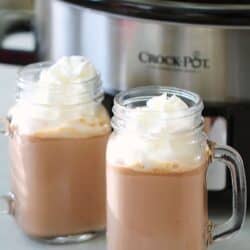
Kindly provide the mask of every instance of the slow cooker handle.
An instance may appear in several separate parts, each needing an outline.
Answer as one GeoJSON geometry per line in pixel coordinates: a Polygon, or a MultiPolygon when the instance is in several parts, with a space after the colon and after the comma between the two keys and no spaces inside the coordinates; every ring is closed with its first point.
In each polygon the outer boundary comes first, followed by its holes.
{"type": "Polygon", "coordinates": [[[37,50],[35,47],[34,51],[24,51],[16,49],[6,49],[2,47],[3,40],[9,35],[15,33],[25,31],[33,31],[33,15],[30,11],[10,10],[4,10],[0,12],[0,63],[14,64],[17,65],[25,65],[37,61],[37,50]]]}

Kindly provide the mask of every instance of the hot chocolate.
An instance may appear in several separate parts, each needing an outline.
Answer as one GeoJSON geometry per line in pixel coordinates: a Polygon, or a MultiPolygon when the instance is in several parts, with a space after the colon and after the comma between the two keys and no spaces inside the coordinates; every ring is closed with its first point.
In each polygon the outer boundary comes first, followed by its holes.
{"type": "Polygon", "coordinates": [[[108,250],[151,250],[153,249],[164,250],[168,249],[175,250],[206,250],[208,217],[207,212],[207,196],[205,175],[208,163],[204,162],[202,165],[190,168],[180,166],[176,164],[166,164],[166,165],[147,170],[141,166],[128,167],[108,166],[107,176],[108,188],[108,233],[108,250]]]}
{"type": "MultiPolygon", "coordinates": [[[[206,141],[206,137],[202,132],[201,119],[200,115],[202,104],[197,105],[198,111],[191,107],[181,98],[174,94],[165,93],[145,87],[143,90],[139,88],[127,93],[118,95],[115,100],[114,115],[112,122],[115,131],[109,139],[107,153],[107,224],[108,250],[206,250],[208,237],[207,232],[208,221],[207,206],[206,174],[209,158],[209,148],[206,141]],[[151,91],[157,93],[152,95],[151,91]]],[[[178,90],[173,89],[173,93],[178,94],[178,90]]]]}
{"type": "Polygon", "coordinates": [[[77,241],[86,239],[85,235],[91,235],[105,228],[105,202],[106,198],[105,191],[105,159],[106,145],[110,131],[110,118],[101,103],[103,98],[100,77],[91,63],[83,57],[73,56],[71,57],[64,57],[54,64],[46,63],[28,66],[20,75],[19,90],[17,97],[17,104],[9,111],[10,125],[10,149],[12,161],[11,175],[12,191],[14,195],[14,212],[18,223],[28,235],[39,238],[45,238],[54,243],[73,241],[71,235],[77,241]]]}
{"type": "Polygon", "coordinates": [[[41,138],[33,136],[21,136],[14,134],[10,141],[12,160],[11,178],[12,190],[16,199],[15,205],[16,217],[18,223],[28,235],[36,237],[51,237],[76,234],[101,230],[105,228],[105,166],[105,152],[108,134],[87,138],[41,138]]]}

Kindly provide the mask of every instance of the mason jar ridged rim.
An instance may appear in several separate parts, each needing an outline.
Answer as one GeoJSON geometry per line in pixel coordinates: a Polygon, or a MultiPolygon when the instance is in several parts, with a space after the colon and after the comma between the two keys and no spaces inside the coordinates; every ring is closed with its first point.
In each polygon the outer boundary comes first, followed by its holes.
{"type": "Polygon", "coordinates": [[[187,118],[192,117],[196,117],[194,125],[190,130],[201,128],[203,128],[203,118],[201,114],[204,107],[203,101],[199,95],[193,92],[179,88],[163,86],[153,86],[146,86],[134,88],[127,91],[123,91],[116,95],[114,99],[114,105],[112,110],[114,115],[111,120],[111,124],[114,129],[117,130],[124,127],[126,122],[130,122],[133,118],[132,115],[136,109],[131,106],[134,102],[142,102],[146,103],[146,101],[155,96],[158,96],[165,93],[169,96],[175,95],[183,100],[185,99],[187,105],[190,105],[188,109],[184,111],[176,112],[173,114],[165,114],[161,111],[144,110],[141,112],[159,114],[160,119],[159,122],[164,122],[187,118]]]}
{"type": "MultiPolygon", "coordinates": [[[[19,100],[19,93],[26,91],[31,91],[35,89],[37,85],[36,84],[39,79],[39,74],[40,76],[41,71],[53,65],[56,61],[43,61],[45,62],[40,62],[28,65],[20,69],[18,73],[17,84],[17,94],[16,99],[19,100]]],[[[88,89],[92,89],[91,98],[97,103],[101,103],[104,98],[104,92],[102,86],[101,76],[98,71],[95,76],[86,80],[76,81],[71,82],[72,89],[83,85],[88,89]]],[[[82,102],[69,104],[65,104],[65,106],[72,106],[85,103],[84,100],[86,96],[90,94],[89,91],[83,91],[79,93],[76,91],[72,91],[72,97],[77,96],[76,100],[82,100],[82,102]]],[[[57,94],[61,93],[60,87],[52,86],[48,89],[54,92],[53,93],[57,94]]],[[[35,105],[51,106],[50,104],[42,103],[31,103],[35,105]]]]}

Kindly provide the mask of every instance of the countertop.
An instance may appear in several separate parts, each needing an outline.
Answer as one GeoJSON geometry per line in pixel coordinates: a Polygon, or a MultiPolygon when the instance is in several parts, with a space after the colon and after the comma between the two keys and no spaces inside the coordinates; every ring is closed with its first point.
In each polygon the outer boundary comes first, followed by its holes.
{"type": "MultiPolygon", "coordinates": [[[[102,235],[93,240],[79,244],[58,246],[43,244],[26,237],[16,225],[14,219],[7,215],[0,215],[0,250],[52,250],[56,249],[63,250],[106,250],[105,235],[102,235]]],[[[11,105],[14,101],[16,81],[16,74],[19,68],[15,66],[0,65],[0,116],[4,116],[11,105]]],[[[250,214],[248,214],[243,230],[237,236],[232,239],[212,245],[209,250],[250,250],[250,214]]],[[[0,140],[0,194],[4,194],[8,192],[9,188],[9,162],[7,148],[7,138],[1,135],[0,140]]],[[[228,215],[228,211],[225,212],[224,210],[219,208],[220,206],[218,203],[218,209],[214,209],[210,216],[217,222],[224,221],[228,215]]]]}

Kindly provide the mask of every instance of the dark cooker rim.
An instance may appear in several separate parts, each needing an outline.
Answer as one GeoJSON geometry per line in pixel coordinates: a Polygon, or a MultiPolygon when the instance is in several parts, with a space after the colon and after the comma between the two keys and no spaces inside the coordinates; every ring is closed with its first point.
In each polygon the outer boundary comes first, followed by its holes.
{"type": "MultiPolygon", "coordinates": [[[[219,25],[242,26],[250,26],[250,3],[234,3],[233,0],[227,0],[232,2],[230,3],[205,3],[173,1],[147,0],[114,1],[104,0],[60,0],[72,4],[91,9],[102,11],[113,14],[148,19],[158,20],[171,22],[188,23],[198,24],[219,25]]],[[[247,0],[240,0],[243,2],[247,0]]]]}

